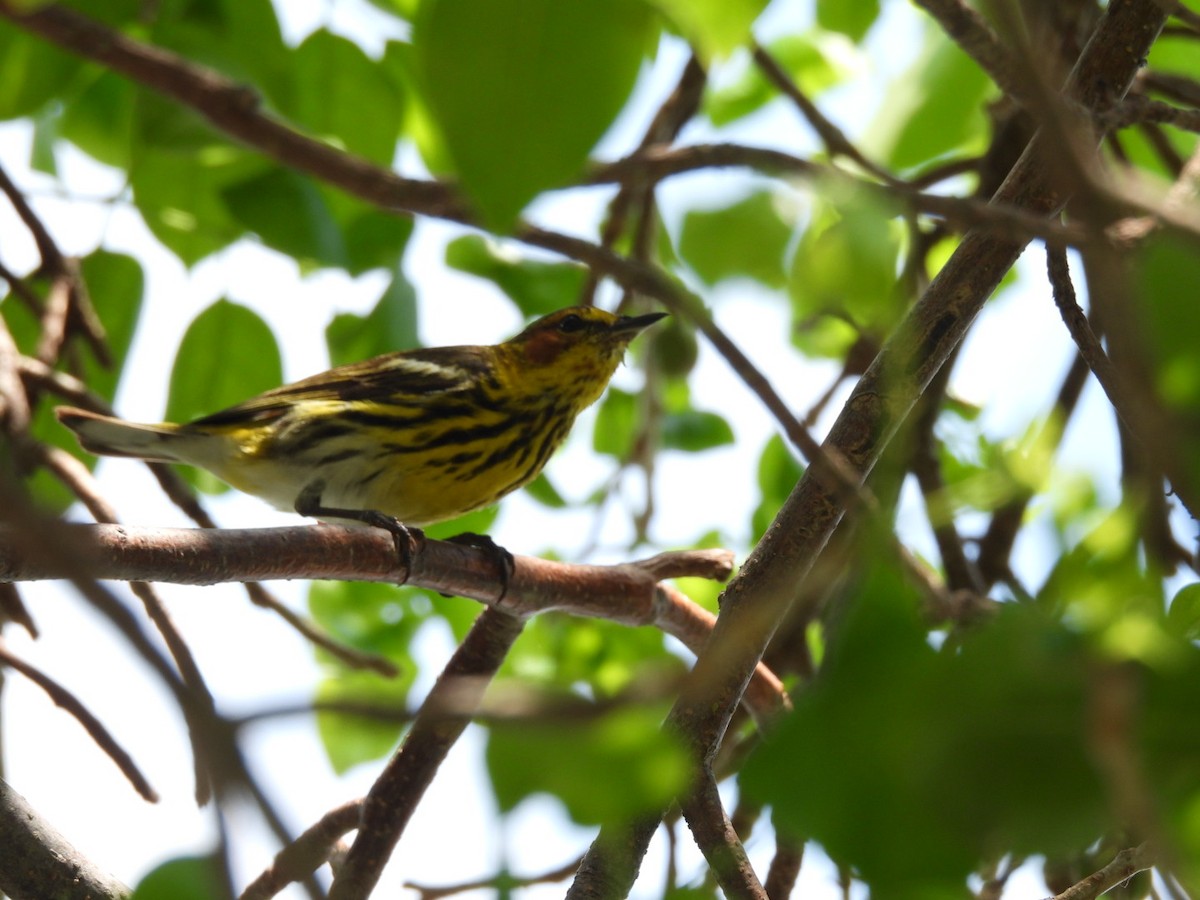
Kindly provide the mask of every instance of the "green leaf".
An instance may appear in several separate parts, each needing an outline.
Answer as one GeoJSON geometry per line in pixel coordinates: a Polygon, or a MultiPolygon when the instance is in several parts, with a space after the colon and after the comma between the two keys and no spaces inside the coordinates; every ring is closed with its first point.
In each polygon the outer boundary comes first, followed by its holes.
{"type": "Polygon", "coordinates": [[[291,81],[296,77],[294,69],[296,53],[284,44],[274,6],[270,0],[170,0],[161,4],[153,18],[152,43],[176,52],[185,58],[214,69],[235,82],[254,87],[269,100],[277,103],[290,95],[291,81]]]}
{"type": "Polygon", "coordinates": [[[663,709],[627,707],[588,719],[551,723],[537,721],[495,725],[490,728],[486,755],[488,768],[501,810],[510,811],[527,796],[547,792],[560,799],[574,821],[585,824],[621,824],[666,805],[689,781],[687,754],[661,728],[663,709]]]}
{"type": "Polygon", "coordinates": [[[413,228],[413,219],[383,212],[361,201],[351,200],[348,212],[342,209],[343,203],[331,203],[342,229],[346,257],[344,265],[350,274],[357,275],[372,269],[381,268],[394,271],[398,269],[413,228]]]}
{"type": "Polygon", "coordinates": [[[346,264],[346,250],[341,233],[321,192],[310,178],[283,167],[276,167],[225,187],[220,191],[232,217],[248,230],[256,233],[266,245],[302,261],[311,261],[321,264],[339,266],[346,264]]]}
{"type": "Polygon", "coordinates": [[[1200,640],[1200,584],[1192,583],[1181,588],[1172,599],[1168,610],[1167,623],[1175,634],[1187,640],[1200,640]]]}
{"type": "Polygon", "coordinates": [[[759,460],[757,476],[761,499],[752,516],[752,534],[757,535],[764,534],[787,497],[803,475],[804,468],[779,436],[773,436],[767,441],[759,460]]]}
{"type": "Polygon", "coordinates": [[[616,388],[610,387],[599,405],[593,436],[593,448],[595,452],[612,456],[618,459],[627,459],[632,450],[633,443],[637,428],[638,414],[635,396],[616,388]]]}
{"type": "Polygon", "coordinates": [[[342,774],[354,765],[388,755],[406,726],[407,699],[417,674],[410,655],[411,641],[421,626],[431,617],[434,607],[426,592],[383,584],[359,582],[314,582],[309,588],[308,603],[313,620],[335,639],[361,651],[385,657],[398,665],[401,674],[391,679],[370,671],[349,668],[323,650],[316,651],[326,673],[315,690],[316,702],[335,702],[372,708],[382,713],[376,716],[326,711],[317,713],[318,732],[334,770],[342,774]]]}
{"type": "MultiPolygon", "coordinates": [[[[811,98],[840,83],[861,67],[857,49],[844,35],[814,29],[804,34],[786,35],[769,43],[766,48],[775,60],[801,89],[811,98]]],[[[777,89],[764,75],[758,65],[748,65],[733,83],[714,86],[704,95],[702,109],[712,123],[719,127],[749,115],[780,95],[777,89]]]]}
{"type": "Polygon", "coordinates": [[[793,232],[793,222],[781,215],[780,198],[767,191],[759,191],[723,209],[688,212],[684,217],[678,248],[679,254],[705,283],[711,285],[730,277],[750,277],[772,288],[779,288],[785,284],[784,257],[793,232]]]}
{"type": "Polygon", "coordinates": [[[102,71],[85,87],[79,96],[64,108],[59,126],[61,135],[94,158],[110,166],[125,168],[130,165],[130,152],[134,126],[135,104],[138,91],[128,80],[111,72],[102,71]]]}
{"type": "MultiPolygon", "coordinates": [[[[282,380],[281,358],[275,336],[263,320],[249,309],[226,300],[220,300],[201,313],[189,326],[181,342],[172,370],[165,418],[171,421],[184,422],[215,412],[279,385],[282,380]]],[[[213,476],[201,471],[185,470],[185,477],[206,492],[224,491],[224,485],[213,476]]]]}
{"type": "Polygon", "coordinates": [[[111,403],[115,396],[117,386],[124,370],[125,360],[135,332],[144,300],[145,278],[140,263],[133,257],[99,249],[88,255],[80,262],[80,272],[86,285],[93,307],[104,327],[106,343],[113,360],[112,367],[103,367],[89,356],[85,358],[83,371],[77,374],[94,390],[111,403]]]}
{"type": "Polygon", "coordinates": [[[724,417],[712,412],[696,410],[686,410],[681,412],[668,414],[663,420],[662,439],[664,448],[696,452],[734,443],[734,438],[732,428],[724,417]]]}
{"type": "Polygon", "coordinates": [[[859,330],[881,336],[888,334],[906,309],[905,296],[897,289],[901,247],[901,230],[890,209],[861,194],[832,191],[823,204],[817,207],[793,257],[788,287],[796,319],[804,323],[825,316],[848,319],[859,330]]]}
{"type": "Polygon", "coordinates": [[[1197,358],[1195,337],[1200,333],[1200,312],[1195,301],[1196,291],[1200,290],[1200,268],[1194,242],[1174,232],[1160,231],[1141,247],[1134,273],[1140,301],[1134,307],[1141,320],[1139,330],[1146,347],[1142,358],[1151,369],[1150,374],[1160,403],[1175,426],[1170,431],[1175,443],[1171,450],[1180,460],[1177,477],[1189,479],[1190,484],[1180,486],[1193,495],[1200,484],[1200,362],[1197,358]]]}
{"type": "Polygon", "coordinates": [[[988,138],[985,105],[996,89],[977,64],[940,30],[932,27],[926,31],[926,45],[922,54],[905,75],[895,79],[864,143],[889,166],[901,169],[928,164],[932,160],[947,154],[982,151],[988,138]]]}
{"type": "Polygon", "coordinates": [[[155,148],[135,138],[130,178],[135,203],[150,230],[188,266],[236,241],[245,233],[245,226],[232,216],[222,194],[225,189],[265,170],[262,161],[231,145],[215,143],[202,150],[166,150],[155,148]]]}
{"type": "Polygon", "coordinates": [[[630,628],[623,624],[560,614],[539,615],[531,620],[505,663],[504,673],[527,682],[573,691],[584,685],[594,697],[613,698],[645,681],[660,681],[681,676],[685,668],[679,659],[668,653],[662,633],[654,628],[630,628]]]}
{"type": "Polygon", "coordinates": [[[58,48],[7,22],[0,24],[0,121],[33,115],[52,99],[59,97],[66,91],[83,67],[82,59],[58,48]]]}
{"type": "Polygon", "coordinates": [[[1087,690],[1094,667],[1082,641],[1032,607],[1006,607],[987,627],[965,636],[961,647],[941,654],[932,648],[918,616],[919,598],[900,574],[877,566],[868,575],[861,594],[831,642],[819,678],[797,699],[795,714],[754,754],[740,780],[749,796],[774,806],[776,819],[790,831],[818,840],[839,863],[853,868],[869,885],[873,896],[960,896],[964,879],[998,847],[1020,854],[1054,854],[1083,849],[1112,825],[1090,747],[1087,690]]]}
{"type": "Polygon", "coordinates": [[[143,877],[134,890],[130,900],[213,900],[225,895],[220,865],[214,857],[177,857],[161,864],[143,877]]]}
{"type": "Polygon", "coordinates": [[[650,0],[653,4],[673,23],[706,62],[724,57],[736,49],[749,43],[752,39],[751,26],[767,4],[766,0],[650,0]]]}
{"type": "Polygon", "coordinates": [[[375,307],[365,316],[347,313],[337,315],[326,328],[325,335],[331,361],[334,366],[364,360],[389,352],[408,349],[418,346],[416,297],[414,289],[402,273],[397,272],[375,307]]]}
{"type": "Polygon", "coordinates": [[[1169,664],[1177,644],[1167,627],[1163,613],[1165,602],[1161,577],[1145,568],[1140,561],[1138,513],[1128,507],[1120,507],[1112,511],[1084,536],[1075,547],[1060,556],[1037,597],[1041,604],[1060,615],[1065,614],[1110,657],[1122,660],[1136,660],[1149,664],[1169,664]]]}
{"type": "Polygon", "coordinates": [[[372,60],[352,41],[322,29],[311,33],[294,52],[291,67],[293,75],[290,94],[283,106],[283,112],[303,127],[317,135],[381,165],[390,166],[395,155],[397,142],[405,116],[405,96],[400,82],[390,76],[388,67],[372,60]]]}
{"type": "Polygon", "coordinates": [[[626,0],[428,0],[421,4],[413,36],[422,91],[464,188],[490,229],[508,229],[522,208],[542,190],[567,184],[581,173],[588,153],[611,124],[633,87],[653,21],[643,4],[626,0]]]}
{"type": "Polygon", "coordinates": [[[555,509],[565,508],[567,504],[562,495],[543,472],[525,487],[527,495],[544,506],[555,509]]]}
{"type": "Polygon", "coordinates": [[[817,20],[821,27],[832,31],[844,33],[856,42],[861,41],[880,14],[880,4],[878,0],[817,0],[817,20]]]}
{"type": "Polygon", "coordinates": [[[490,239],[477,235],[465,235],[448,242],[445,253],[445,262],[450,267],[491,281],[513,300],[525,317],[537,317],[577,302],[586,278],[586,269],[573,263],[547,262],[528,259],[490,239]]]}

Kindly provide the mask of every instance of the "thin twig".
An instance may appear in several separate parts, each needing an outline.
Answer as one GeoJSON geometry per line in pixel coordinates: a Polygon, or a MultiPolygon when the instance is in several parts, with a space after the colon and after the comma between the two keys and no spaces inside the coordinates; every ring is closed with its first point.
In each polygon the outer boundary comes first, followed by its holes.
{"type": "Polygon", "coordinates": [[[1147,843],[1122,850],[1104,867],[1061,893],[1057,894],[1052,900],[1093,900],[1139,872],[1151,868],[1154,864],[1154,856],[1147,843]]]}
{"type": "Polygon", "coordinates": [[[244,889],[238,900],[269,900],[290,884],[308,877],[332,858],[344,851],[342,837],[359,826],[363,802],[360,798],[341,805],[326,813],[292,842],[278,852],[270,865],[244,889]]]}
{"type": "Polygon", "coordinates": [[[405,882],[404,886],[419,893],[421,900],[438,900],[468,891],[495,888],[502,885],[509,890],[562,882],[573,875],[578,869],[580,858],[576,858],[560,866],[537,875],[517,876],[506,874],[449,885],[439,886],[424,885],[413,882],[405,882]]]}
{"type": "Polygon", "coordinates": [[[97,745],[114,763],[142,798],[149,802],[158,802],[159,798],[128,752],[124,750],[108,730],[74,694],[50,677],[12,653],[2,639],[0,639],[0,663],[20,673],[43,690],[54,703],[78,721],[97,745]]]}
{"type": "Polygon", "coordinates": [[[951,39],[976,62],[1003,91],[1018,100],[1026,96],[1027,86],[1019,75],[1019,69],[1008,50],[1000,40],[985,17],[977,10],[961,0],[915,0],[913,1],[935,19],[951,39]]]}
{"type": "Polygon", "coordinates": [[[399,669],[391,660],[377,654],[368,653],[337,641],[305,618],[293,611],[258,582],[249,582],[244,586],[253,603],[277,614],[289,625],[310,642],[324,650],[350,668],[374,671],[387,678],[395,678],[399,673],[399,669]]]}
{"type": "Polygon", "coordinates": [[[849,139],[842,130],[824,115],[769,52],[760,45],[755,44],[752,51],[754,61],[774,86],[794,103],[820,137],[831,157],[843,156],[857,164],[865,171],[890,184],[899,184],[898,180],[889,172],[865,156],[849,139]]]}

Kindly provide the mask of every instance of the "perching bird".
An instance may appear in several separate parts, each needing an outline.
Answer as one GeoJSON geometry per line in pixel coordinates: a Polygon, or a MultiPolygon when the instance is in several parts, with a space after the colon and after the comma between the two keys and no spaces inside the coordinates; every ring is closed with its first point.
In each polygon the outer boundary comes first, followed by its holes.
{"type": "Polygon", "coordinates": [[[407,563],[407,531],[401,523],[416,526],[438,523],[489,505],[535,478],[567,435],[577,415],[600,397],[634,336],[666,315],[618,316],[593,307],[571,307],[544,316],[512,339],[498,345],[441,347],[397,352],[342,366],[262,394],[230,408],[184,424],[137,424],[75,408],[60,408],[56,414],[90,453],[197,465],[244,492],[306,516],[366,523],[391,530],[407,563]]]}

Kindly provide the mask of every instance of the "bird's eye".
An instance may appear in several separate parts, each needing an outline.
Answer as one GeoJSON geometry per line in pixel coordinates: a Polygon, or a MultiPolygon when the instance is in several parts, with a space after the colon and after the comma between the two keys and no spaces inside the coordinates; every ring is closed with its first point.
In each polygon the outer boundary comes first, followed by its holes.
{"type": "Polygon", "coordinates": [[[585,324],[583,319],[579,316],[575,314],[571,314],[564,317],[558,324],[558,330],[564,333],[572,333],[581,330],[585,324]]]}

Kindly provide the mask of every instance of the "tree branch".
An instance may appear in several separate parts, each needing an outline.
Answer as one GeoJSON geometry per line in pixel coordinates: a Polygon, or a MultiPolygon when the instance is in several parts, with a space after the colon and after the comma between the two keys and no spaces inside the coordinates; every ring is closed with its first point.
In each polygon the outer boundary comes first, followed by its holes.
{"type": "MultiPolygon", "coordinates": [[[[379,530],[328,525],[254,529],[169,529],[103,525],[67,525],[58,527],[53,540],[71,551],[67,554],[32,554],[14,530],[0,527],[0,583],[54,579],[84,573],[96,578],[200,585],[231,582],[302,578],[410,583],[443,593],[472,598],[523,619],[550,609],[637,626],[654,625],[683,642],[694,654],[701,651],[716,618],[660,579],[689,576],[723,580],[732,570],[732,554],[719,549],[668,552],[640,561],[609,566],[573,565],[517,555],[505,591],[493,553],[451,542],[427,540],[414,556],[412,570],[407,573],[397,559],[392,538],[379,530]]],[[[769,718],[788,704],[780,681],[764,666],[756,670],[747,702],[757,719],[769,718]]]]}
{"type": "MultiPolygon", "coordinates": [[[[821,456],[811,465],[723,597],[721,616],[706,647],[686,681],[669,718],[670,726],[690,742],[700,767],[714,755],[748,679],[797,592],[797,581],[805,577],[845,511],[838,479],[828,471],[821,456]]],[[[1022,252],[1024,243],[973,231],[967,235],[860,380],[832,428],[825,446],[865,478],[929,381],[960,342],[980,309],[1022,252]]],[[[1064,88],[1069,100],[1101,113],[1123,96],[1167,17],[1153,0],[1113,0],[1064,88]]],[[[1067,195],[1042,176],[1042,141],[1032,142],[993,199],[993,203],[1013,205],[1040,216],[1048,216],[1063,206],[1067,195]]],[[[602,831],[580,870],[599,874],[608,885],[630,885],[650,838],[645,828],[638,828],[631,853],[628,840],[602,831]],[[624,848],[619,856],[609,856],[613,845],[624,848]]],[[[569,897],[593,896],[589,888],[572,889],[569,897]]]]}
{"type": "Polygon", "coordinates": [[[0,891],[14,900],[118,900],[129,897],[130,890],[112,876],[96,868],[47,823],[38,814],[7,782],[0,780],[0,878],[0,891]]]}
{"type": "Polygon", "coordinates": [[[1147,844],[1143,843],[1137,847],[1120,850],[1109,864],[1056,896],[1051,900],[1093,900],[1134,875],[1149,868],[1154,864],[1153,855],[1147,844]]]}
{"type": "Polygon", "coordinates": [[[105,726],[86,707],[74,694],[44,673],[12,653],[0,638],[0,666],[6,666],[23,675],[43,690],[53,702],[78,721],[104,753],[108,755],[143,799],[153,803],[158,801],[158,795],[137,766],[132,757],[115,739],[105,726]]]}
{"type": "Polygon", "coordinates": [[[445,717],[442,713],[443,697],[460,708],[468,691],[476,706],[523,628],[523,620],[493,607],[485,608],[451,658],[422,707],[402,745],[376,781],[364,801],[359,832],[332,886],[329,900],[358,900],[371,894],[403,830],[445,756],[466,727],[468,720],[460,716],[445,717]]]}

